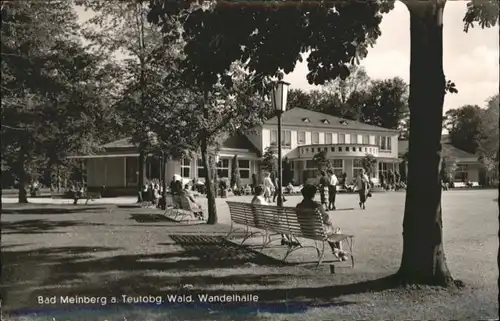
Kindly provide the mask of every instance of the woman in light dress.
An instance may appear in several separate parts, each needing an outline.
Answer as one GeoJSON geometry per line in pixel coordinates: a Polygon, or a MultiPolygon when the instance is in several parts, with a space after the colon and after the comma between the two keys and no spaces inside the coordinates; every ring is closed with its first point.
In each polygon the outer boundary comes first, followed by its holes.
{"type": "Polygon", "coordinates": [[[361,169],[361,170],[358,174],[355,184],[359,195],[359,204],[360,208],[365,209],[366,209],[365,203],[366,203],[368,195],[370,184],[369,178],[368,177],[365,173],[365,169],[361,169]]]}
{"type": "Polygon", "coordinates": [[[274,192],[275,187],[271,179],[270,174],[269,172],[265,173],[263,184],[264,190],[264,197],[266,201],[266,202],[270,203],[271,201],[272,196],[274,192]]]}

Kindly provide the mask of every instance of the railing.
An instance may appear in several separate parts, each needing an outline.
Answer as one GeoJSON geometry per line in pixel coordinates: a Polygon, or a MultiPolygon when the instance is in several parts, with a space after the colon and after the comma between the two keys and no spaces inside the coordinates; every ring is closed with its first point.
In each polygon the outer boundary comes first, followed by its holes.
{"type": "Polygon", "coordinates": [[[313,145],[299,146],[298,151],[299,158],[309,158],[322,151],[326,151],[328,156],[365,156],[366,154],[370,154],[376,157],[379,153],[379,148],[377,145],[363,144],[317,144],[313,145]]]}

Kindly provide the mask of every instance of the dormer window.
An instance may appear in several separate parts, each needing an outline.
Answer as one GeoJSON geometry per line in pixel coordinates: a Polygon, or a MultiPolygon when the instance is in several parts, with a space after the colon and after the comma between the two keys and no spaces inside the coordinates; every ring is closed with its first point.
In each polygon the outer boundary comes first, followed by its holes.
{"type": "Polygon", "coordinates": [[[341,120],[340,123],[342,125],[347,126],[348,124],[346,120],[341,120]]]}
{"type": "Polygon", "coordinates": [[[326,119],[324,119],[320,121],[324,124],[330,124],[330,122],[326,119]]]}
{"type": "Polygon", "coordinates": [[[307,118],[302,118],[302,122],[309,123],[310,123],[310,120],[307,118]]]}

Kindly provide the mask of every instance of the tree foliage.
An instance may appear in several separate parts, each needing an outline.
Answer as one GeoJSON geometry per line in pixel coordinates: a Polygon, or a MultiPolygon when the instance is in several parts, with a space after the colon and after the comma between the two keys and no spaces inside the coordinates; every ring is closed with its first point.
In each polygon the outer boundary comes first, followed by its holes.
{"type": "Polygon", "coordinates": [[[265,151],[262,157],[261,162],[261,169],[267,172],[272,173],[277,171],[278,165],[277,160],[277,156],[276,154],[272,148],[268,147],[265,151]]]}
{"type": "Polygon", "coordinates": [[[332,168],[332,166],[331,162],[328,158],[327,156],[327,152],[324,150],[320,151],[314,155],[312,159],[318,170],[319,171],[325,171],[332,168]]]}
{"type": "Polygon", "coordinates": [[[239,190],[239,188],[241,184],[240,179],[239,168],[238,159],[238,155],[235,155],[232,160],[231,169],[231,183],[230,185],[232,189],[235,185],[239,190]]]}
{"type": "Polygon", "coordinates": [[[375,157],[371,154],[366,154],[362,159],[362,166],[366,172],[369,177],[372,177],[374,174],[376,170],[377,161],[375,157]]]}
{"type": "Polygon", "coordinates": [[[455,147],[473,154],[477,152],[480,137],[482,122],[482,116],[483,111],[478,105],[466,105],[456,109],[448,110],[445,115],[446,119],[445,122],[445,126],[449,133],[451,144],[455,147]]]}
{"type": "Polygon", "coordinates": [[[2,83],[1,87],[2,101],[2,167],[10,167],[20,184],[20,201],[25,202],[24,184],[48,167],[65,163],[67,155],[73,153],[87,153],[92,151],[108,137],[114,136],[113,130],[108,129],[115,119],[113,111],[109,106],[113,100],[114,78],[113,72],[117,69],[108,57],[88,51],[79,39],[80,32],[71,2],[56,1],[45,3],[33,1],[2,2],[2,50],[2,83]]]}
{"type": "Polygon", "coordinates": [[[294,172],[292,169],[292,165],[290,161],[286,156],[284,159],[283,157],[282,168],[283,172],[282,175],[283,185],[286,186],[290,183],[294,181],[294,172]]]}
{"type": "Polygon", "coordinates": [[[406,123],[409,117],[408,98],[408,85],[402,78],[396,77],[389,79],[372,81],[366,95],[366,99],[363,103],[362,117],[362,121],[369,124],[391,129],[401,129],[406,123]]]}
{"type": "Polygon", "coordinates": [[[489,179],[498,181],[499,171],[499,125],[498,121],[499,117],[499,94],[497,94],[488,99],[486,109],[482,111],[481,118],[481,124],[478,145],[478,149],[479,159],[489,179]]]}

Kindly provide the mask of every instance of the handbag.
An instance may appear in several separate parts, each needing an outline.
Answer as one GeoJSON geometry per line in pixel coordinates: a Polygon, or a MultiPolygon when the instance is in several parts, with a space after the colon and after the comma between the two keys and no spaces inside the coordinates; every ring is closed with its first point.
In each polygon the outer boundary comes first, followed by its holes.
{"type": "Polygon", "coordinates": [[[367,195],[367,197],[372,197],[372,196],[371,192],[368,192],[367,195]]]}

